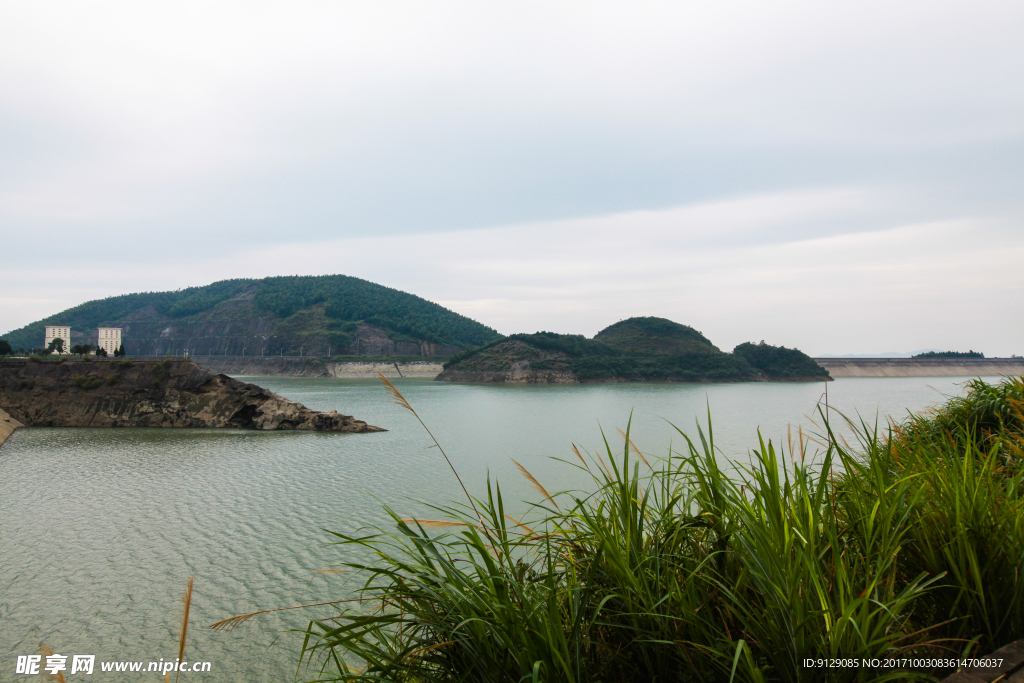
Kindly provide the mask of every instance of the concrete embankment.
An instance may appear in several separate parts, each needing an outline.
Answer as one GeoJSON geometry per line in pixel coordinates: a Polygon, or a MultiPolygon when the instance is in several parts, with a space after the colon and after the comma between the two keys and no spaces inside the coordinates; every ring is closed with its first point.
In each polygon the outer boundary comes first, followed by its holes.
{"type": "Polygon", "coordinates": [[[394,363],[382,362],[335,362],[328,359],[311,357],[300,358],[249,357],[233,356],[193,356],[192,361],[214,372],[234,376],[284,376],[350,378],[375,378],[380,372],[389,377],[410,377],[432,379],[443,371],[443,359],[435,358],[399,363],[397,370],[394,363]]]}
{"type": "Polygon", "coordinates": [[[17,428],[25,426],[23,424],[9,415],[2,409],[0,409],[0,447],[17,428]]]}
{"type": "Polygon", "coordinates": [[[814,360],[834,378],[861,377],[968,377],[991,376],[1013,376],[1024,375],[1024,358],[949,359],[875,358],[815,358],[814,360]]]}

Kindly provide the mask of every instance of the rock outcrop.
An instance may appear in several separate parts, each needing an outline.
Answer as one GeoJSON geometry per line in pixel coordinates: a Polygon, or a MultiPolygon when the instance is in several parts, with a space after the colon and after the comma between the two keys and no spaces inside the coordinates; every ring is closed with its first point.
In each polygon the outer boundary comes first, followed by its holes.
{"type": "Polygon", "coordinates": [[[445,368],[435,379],[441,381],[483,383],[579,383],[581,379],[570,369],[568,354],[556,351],[551,352],[535,348],[519,340],[511,340],[494,345],[469,358],[445,368]]]}
{"type": "Polygon", "coordinates": [[[0,445],[2,445],[11,434],[18,428],[24,426],[22,423],[14,419],[3,410],[0,408],[0,445]]]}
{"type": "Polygon", "coordinates": [[[214,373],[189,361],[50,361],[36,362],[12,359],[0,362],[0,408],[26,426],[77,427],[218,427],[263,430],[305,430],[347,432],[373,432],[384,430],[335,411],[317,412],[263,388],[214,373]]]}

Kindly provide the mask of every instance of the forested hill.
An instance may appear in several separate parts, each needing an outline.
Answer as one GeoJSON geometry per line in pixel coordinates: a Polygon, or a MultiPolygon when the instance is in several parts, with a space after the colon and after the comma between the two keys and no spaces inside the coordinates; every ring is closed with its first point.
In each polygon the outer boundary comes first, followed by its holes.
{"type": "Polygon", "coordinates": [[[58,324],[72,327],[72,343],[95,343],[97,326],[121,327],[129,355],[155,355],[188,352],[194,355],[307,355],[344,354],[367,355],[449,355],[465,347],[483,345],[501,336],[495,330],[415,295],[345,275],[327,275],[225,280],[205,286],[166,292],[137,293],[90,301],[1,336],[15,348],[34,348],[42,346],[45,325],[58,324]]]}
{"type": "Polygon", "coordinates": [[[636,317],[613,324],[589,339],[582,336],[542,332],[531,334],[514,334],[481,347],[468,349],[448,359],[438,380],[462,382],[509,382],[644,381],[818,381],[830,379],[828,372],[800,350],[761,344],[743,343],[731,353],[724,353],[696,329],[663,318],[636,317]]]}

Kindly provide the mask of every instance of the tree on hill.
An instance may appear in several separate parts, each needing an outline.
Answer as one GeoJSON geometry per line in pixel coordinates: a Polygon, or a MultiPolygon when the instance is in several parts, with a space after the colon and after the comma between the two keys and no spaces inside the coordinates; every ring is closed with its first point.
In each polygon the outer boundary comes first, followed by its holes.
{"type": "Polygon", "coordinates": [[[76,354],[81,356],[88,355],[92,350],[92,346],[88,344],[83,344],[81,345],[76,345],[72,346],[70,350],[72,354],[76,354]]]}
{"type": "Polygon", "coordinates": [[[124,357],[126,354],[125,349],[123,343],[119,346],[119,348],[114,351],[114,356],[117,357],[124,357]]]}
{"type": "Polygon", "coordinates": [[[0,340],[0,357],[13,354],[14,351],[11,344],[5,340],[0,340]]]}
{"type": "Polygon", "coordinates": [[[106,349],[101,346],[97,346],[95,352],[96,356],[99,357],[107,357],[108,353],[107,353],[106,349]]]}
{"type": "Polygon", "coordinates": [[[721,352],[706,337],[693,328],[664,318],[652,317],[635,317],[614,324],[601,331],[593,338],[629,355],[640,356],[675,355],[691,353],[716,353],[721,352]]]}
{"type": "Polygon", "coordinates": [[[938,359],[945,358],[985,358],[984,353],[969,350],[968,352],[962,352],[950,351],[938,352],[932,351],[913,355],[912,358],[917,359],[923,359],[934,358],[938,359]]]}
{"type": "Polygon", "coordinates": [[[829,378],[828,372],[807,355],[794,348],[778,347],[766,344],[763,340],[758,344],[749,342],[738,345],[734,350],[734,354],[745,359],[748,363],[762,372],[771,379],[784,379],[812,378],[819,377],[824,380],[829,378]]]}
{"type": "Polygon", "coordinates": [[[51,354],[55,352],[59,354],[64,352],[65,343],[63,339],[59,338],[55,338],[47,345],[46,350],[46,354],[51,354]]]}

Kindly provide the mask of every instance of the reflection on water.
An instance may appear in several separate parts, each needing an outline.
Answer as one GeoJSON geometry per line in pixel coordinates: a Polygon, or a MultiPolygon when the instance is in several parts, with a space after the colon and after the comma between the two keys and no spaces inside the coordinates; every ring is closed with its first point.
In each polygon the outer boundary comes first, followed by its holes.
{"type": "MultiPolygon", "coordinates": [[[[345,574],[315,572],[346,558],[321,529],[350,531],[366,523],[383,523],[383,502],[410,514],[422,514],[423,501],[459,500],[458,485],[418,424],[373,381],[268,377],[248,379],[319,410],[335,409],[391,430],[385,433],[361,435],[218,430],[100,429],[27,429],[17,432],[0,451],[0,681],[13,680],[15,655],[34,653],[42,640],[61,654],[95,654],[98,660],[154,660],[176,656],[181,593],[189,576],[195,576],[188,658],[213,662],[207,681],[286,681],[295,677],[300,636],[290,632],[324,610],[275,613],[233,632],[214,632],[205,626],[236,613],[339,598],[347,591],[345,574]]],[[[600,444],[602,427],[614,443],[632,414],[632,438],[643,451],[663,455],[683,442],[669,422],[692,434],[711,408],[717,445],[726,457],[744,459],[760,428],[765,437],[783,441],[790,422],[814,429],[810,422],[824,389],[822,384],[471,386],[408,380],[397,384],[437,436],[471,490],[480,490],[488,474],[500,481],[508,499],[533,498],[508,458],[522,461],[549,490],[583,486],[578,472],[545,456],[568,457],[572,441],[591,451],[600,444]]],[[[963,378],[856,378],[829,383],[829,402],[833,408],[870,419],[921,410],[960,390],[963,378]]]]}

